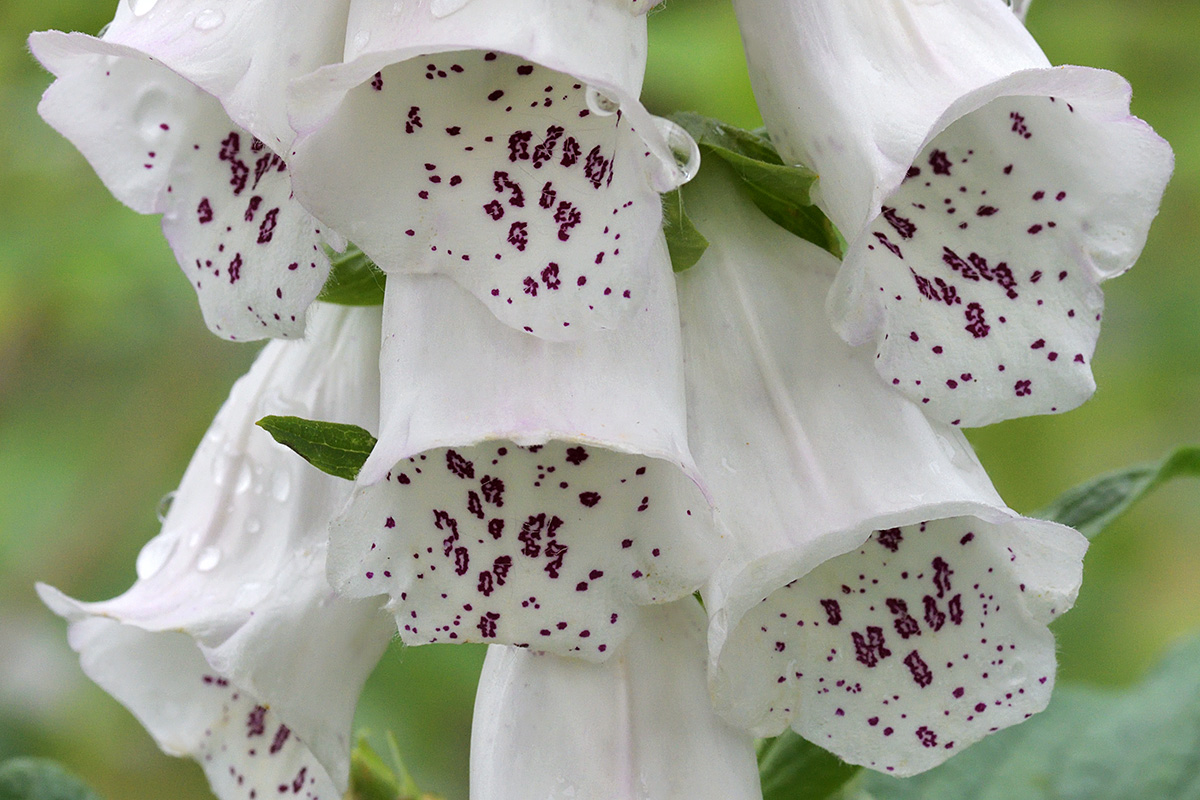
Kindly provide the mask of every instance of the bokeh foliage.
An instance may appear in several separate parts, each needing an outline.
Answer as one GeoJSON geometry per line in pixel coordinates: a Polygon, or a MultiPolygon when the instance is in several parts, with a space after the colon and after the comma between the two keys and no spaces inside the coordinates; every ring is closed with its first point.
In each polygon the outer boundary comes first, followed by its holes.
{"type": "MultiPolygon", "coordinates": [[[[55,757],[112,800],[209,797],[196,765],[161,755],[133,718],[83,677],[64,640],[64,624],[37,603],[31,584],[44,580],[86,600],[115,596],[133,580],[135,552],[156,532],[155,505],[178,482],[187,460],[232,383],[259,348],[221,342],[206,332],[193,295],[161,237],[157,219],[135,215],[111,198],[79,154],[36,116],[37,99],[50,80],[29,56],[23,42],[30,29],[98,31],[111,15],[112,3],[88,0],[4,0],[0,10],[0,297],[0,757],[31,755],[55,757]]],[[[1121,71],[1134,85],[1134,109],[1176,147],[1177,169],[1144,255],[1132,274],[1106,284],[1107,318],[1093,365],[1100,388],[1092,402],[1068,414],[1005,423],[970,434],[1003,496],[1018,510],[1031,511],[1094,474],[1157,458],[1182,442],[1200,442],[1200,287],[1196,271],[1200,202],[1200,4],[1186,0],[1037,0],[1028,23],[1053,60],[1121,71]]],[[[1200,491],[1194,481],[1170,484],[1113,525],[1088,554],[1084,587],[1076,609],[1058,622],[1062,683],[1116,686],[1136,681],[1177,636],[1200,628],[1200,491]]],[[[481,647],[390,649],[366,691],[359,721],[378,737],[391,728],[421,787],[464,799],[472,688],[483,653],[481,647]]],[[[644,97],[656,114],[690,109],[749,128],[759,125],[732,13],[726,0],[668,0],[651,15],[651,58],[644,97]]]]}

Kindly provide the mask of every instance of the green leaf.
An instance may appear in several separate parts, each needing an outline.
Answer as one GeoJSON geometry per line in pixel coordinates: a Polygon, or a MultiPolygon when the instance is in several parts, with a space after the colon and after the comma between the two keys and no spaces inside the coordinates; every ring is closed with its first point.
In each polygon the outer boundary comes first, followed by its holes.
{"type": "Polygon", "coordinates": [[[811,189],[818,175],[804,166],[784,164],[768,138],[755,132],[745,130],[690,112],[674,114],[671,119],[688,131],[701,147],[729,164],[751,191],[751,196],[757,207],[773,221],[790,232],[825,249],[840,258],[843,252],[842,241],[832,223],[811,201],[811,189]]]}
{"type": "Polygon", "coordinates": [[[52,760],[32,758],[15,758],[0,764],[0,800],[100,800],[99,796],[78,779],[52,760]]]}
{"type": "Polygon", "coordinates": [[[838,796],[843,787],[861,772],[861,767],[848,764],[829,752],[807,741],[791,730],[787,730],[780,736],[767,741],[759,753],[758,759],[764,800],[824,800],[838,796]]]}
{"type": "Polygon", "coordinates": [[[350,244],[344,254],[331,254],[331,269],[329,277],[317,299],[329,303],[354,306],[374,306],[383,304],[386,275],[360,249],[350,244]]]}
{"type": "Polygon", "coordinates": [[[276,441],[290,448],[315,467],[328,474],[349,480],[354,480],[377,441],[369,432],[355,425],[309,420],[293,416],[266,416],[255,423],[271,434],[276,441]]]}
{"type": "Polygon", "coordinates": [[[1066,491],[1048,506],[1034,513],[1034,516],[1052,520],[1075,528],[1091,539],[1136,502],[1163,483],[1179,476],[1200,477],[1200,446],[1181,447],[1158,462],[1138,465],[1103,475],[1066,491]]]}
{"type": "Polygon", "coordinates": [[[693,266],[700,258],[709,245],[707,239],[697,230],[684,210],[682,192],[680,188],[662,195],[663,213],[663,230],[665,235],[674,272],[682,272],[693,266]]]}
{"type": "Polygon", "coordinates": [[[1026,722],[993,735],[925,774],[904,780],[871,773],[863,786],[874,800],[1143,800],[1200,800],[1200,651],[1200,637],[1174,651],[1142,684],[1123,691],[1108,691],[1079,687],[1059,687],[1047,710],[1026,722]]]}
{"type": "Polygon", "coordinates": [[[350,787],[343,800],[441,800],[437,795],[420,792],[400,757],[394,736],[388,731],[387,738],[388,748],[395,765],[390,767],[379,754],[370,746],[365,735],[360,733],[357,743],[351,754],[350,787]]]}

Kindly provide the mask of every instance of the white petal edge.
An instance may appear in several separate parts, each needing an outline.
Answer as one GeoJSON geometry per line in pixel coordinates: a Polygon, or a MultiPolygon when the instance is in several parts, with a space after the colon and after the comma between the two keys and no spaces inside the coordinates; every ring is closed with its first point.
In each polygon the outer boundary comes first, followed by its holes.
{"type": "MultiPolygon", "coordinates": [[[[138,559],[138,582],[119,598],[93,603],[78,602],[47,586],[39,589],[45,603],[71,623],[72,646],[80,652],[85,672],[135,713],[168,752],[203,758],[206,713],[213,729],[228,722],[230,737],[241,724],[223,705],[250,714],[257,705],[270,708],[271,718],[297,734],[341,792],[348,779],[351,722],[359,691],[390,639],[393,624],[378,602],[337,598],[324,577],[328,519],[349,495],[353,484],[318,472],[254,424],[266,414],[286,414],[373,426],[377,417],[378,384],[375,371],[380,310],[319,306],[314,311],[308,340],[270,343],[234,390],[199,447],[173,499],[161,533],[144,547],[138,559]],[[180,694],[187,702],[163,704],[162,698],[180,694]]],[[[245,747],[266,753],[271,742],[259,740],[261,725],[248,724],[245,747]]],[[[245,773],[254,756],[241,751],[234,766],[245,773]]],[[[224,778],[210,773],[216,789],[224,778]]]]}
{"type": "Polygon", "coordinates": [[[637,628],[613,659],[599,666],[533,651],[497,646],[490,646],[477,693],[471,749],[471,800],[523,800],[532,796],[546,800],[657,800],[661,798],[718,797],[728,800],[758,800],[761,796],[752,738],[729,727],[714,715],[705,680],[704,616],[697,602],[689,599],[640,611],[637,628]]]}
{"type": "Polygon", "coordinates": [[[30,36],[32,53],[59,78],[46,92],[38,108],[44,119],[77,146],[115,197],[140,213],[163,213],[163,229],[184,274],[198,295],[207,325],[216,335],[233,340],[298,337],[303,334],[306,310],[321,289],[330,268],[321,240],[338,241],[332,231],[323,236],[314,218],[293,199],[290,176],[280,155],[230,118],[216,99],[144,52],[127,45],[84,35],[49,31],[30,36]]]}
{"type": "Polygon", "coordinates": [[[679,276],[693,450],[734,546],[704,593],[709,614],[710,680],[719,714],[760,736],[775,735],[788,726],[846,760],[904,776],[930,768],[995,728],[1012,724],[1045,706],[1053,680],[1054,646],[1044,624],[1070,607],[1078,591],[1086,542],[1076,531],[1048,522],[1021,518],[1004,507],[960,432],[927,422],[918,407],[888,391],[871,369],[869,353],[847,347],[822,323],[820,299],[837,264],[829,255],[777,228],[727,188],[711,167],[689,191],[689,211],[711,245],[699,264],[679,276]],[[952,668],[933,662],[928,649],[982,648],[970,637],[989,612],[1003,642],[1021,647],[1018,658],[949,687],[952,668]],[[1004,607],[961,586],[964,577],[978,573],[1004,607]],[[998,692],[1004,707],[983,721],[971,709],[998,692]],[[875,673],[870,648],[896,655],[875,673]],[[900,650],[917,624],[926,655],[916,646],[900,650]],[[919,567],[902,566],[902,559],[928,557],[919,567]],[[892,630],[899,620],[906,628],[903,640],[892,630]],[[822,600],[846,605],[827,613],[822,600]],[[1003,697],[1011,684],[1018,701],[1003,697]],[[896,720],[884,715],[890,702],[896,720]]]}

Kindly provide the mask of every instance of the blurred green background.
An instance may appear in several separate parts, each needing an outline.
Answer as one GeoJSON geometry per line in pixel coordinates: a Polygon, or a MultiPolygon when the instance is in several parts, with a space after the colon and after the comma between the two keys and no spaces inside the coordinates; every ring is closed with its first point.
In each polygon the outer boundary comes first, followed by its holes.
{"type": "MultiPolygon", "coordinates": [[[[197,766],[162,755],[129,714],[84,678],[65,642],[64,625],[37,602],[32,583],[43,580],[86,600],[119,594],[133,581],[136,552],[156,531],[155,505],[178,482],[187,460],[233,381],[247,368],[258,347],[223,343],[206,332],[193,295],[159,233],[157,218],[138,216],[113,200],[78,153],[36,116],[37,99],[50,80],[29,57],[23,41],[31,29],[96,31],[111,17],[112,3],[80,0],[5,0],[0,6],[0,397],[0,760],[19,753],[57,757],[112,800],[209,797],[197,766]]],[[[1175,146],[1178,166],[1144,255],[1133,273],[1106,285],[1107,313],[1094,367],[1100,389],[1089,403],[1070,414],[1011,422],[970,433],[1003,496],[1018,510],[1029,511],[1098,472],[1157,457],[1178,443],[1200,442],[1200,285],[1195,264],[1200,215],[1200,3],[1194,0],[1037,0],[1028,23],[1053,61],[1118,70],[1134,85],[1134,110],[1175,146]]],[[[1087,558],[1085,586],[1075,610],[1057,623],[1062,680],[1105,685],[1125,684],[1142,674],[1172,640],[1200,628],[1200,485],[1180,480],[1134,509],[1096,542],[1087,558]]],[[[394,648],[369,684],[359,720],[375,732],[395,728],[411,767],[428,787],[465,799],[467,740],[479,648],[394,648]]],[[[668,0],[651,15],[651,57],[645,100],[658,113],[691,108],[750,128],[758,124],[731,9],[720,0],[668,0]]]]}

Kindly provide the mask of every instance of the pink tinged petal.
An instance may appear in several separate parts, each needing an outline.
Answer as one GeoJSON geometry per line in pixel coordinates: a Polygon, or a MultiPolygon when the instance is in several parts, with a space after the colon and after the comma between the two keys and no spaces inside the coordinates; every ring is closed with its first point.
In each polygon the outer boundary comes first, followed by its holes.
{"type": "Polygon", "coordinates": [[[478,297],[506,324],[549,340],[573,339],[621,324],[643,302],[648,280],[642,266],[653,246],[662,215],[657,193],[685,180],[657,123],[637,101],[645,62],[645,21],[625,0],[565,0],[552,8],[535,1],[476,0],[446,14],[433,7],[359,2],[352,7],[346,64],[321,70],[296,84],[293,120],[301,132],[293,158],[298,196],[320,216],[342,230],[386,270],[447,274],[478,297]]]}
{"type": "Polygon", "coordinates": [[[518,644],[594,660],[606,660],[627,634],[636,605],[671,601],[692,592],[703,582],[718,545],[705,500],[689,476],[695,474],[686,447],[679,333],[671,272],[660,240],[647,302],[627,325],[578,343],[550,343],[505,327],[469,294],[441,276],[391,276],[385,303],[382,411],[379,442],[360,474],[361,489],[331,532],[330,579],[339,590],[355,598],[388,594],[406,644],[473,641],[518,644]]]}
{"type": "Polygon", "coordinates": [[[969,427],[1018,416],[1065,411],[1082,403],[1095,389],[1089,369],[1103,300],[1096,284],[1131,267],[1140,252],[1172,167],[1171,150],[1149,127],[1129,114],[1129,86],[1113,73],[1076,67],[1052,68],[1016,16],[997,3],[929,4],[905,0],[876,4],[811,1],[791,6],[786,35],[779,35],[781,21],[757,0],[740,0],[739,15],[758,98],[776,144],[787,159],[805,162],[821,173],[820,202],[852,243],[830,295],[829,312],[840,335],[853,345],[875,340],[880,374],[941,421],[969,427]]]}
{"type": "Polygon", "coordinates": [[[838,263],[820,250],[782,231],[716,185],[700,184],[688,207],[711,244],[702,262],[679,278],[693,452],[735,544],[705,593],[710,616],[710,680],[719,714],[760,736],[776,735],[788,726],[850,762],[905,775],[928,769],[993,730],[1013,724],[1044,707],[1054,675],[1054,646],[1045,624],[1072,605],[1081,577],[1084,538],[1061,525],[1019,517],[1004,507],[962,435],[951,427],[927,422],[919,407],[887,389],[874,373],[869,352],[848,348],[821,322],[820,303],[838,263]]]}
{"type": "MultiPolygon", "coordinates": [[[[253,424],[267,414],[291,414],[373,427],[377,422],[378,385],[375,371],[380,311],[319,305],[314,309],[308,340],[268,344],[248,375],[237,384],[193,458],[174,498],[161,533],[138,555],[138,580],[123,596],[97,603],[79,603],[46,586],[39,589],[46,603],[71,622],[72,644],[81,654],[85,671],[142,719],[166,751],[199,759],[219,791],[225,779],[259,770],[243,759],[267,756],[280,724],[293,731],[320,765],[320,779],[338,788],[337,797],[345,787],[349,767],[350,727],[359,690],[389,641],[393,624],[378,602],[338,598],[327,584],[325,556],[328,519],[349,497],[351,484],[316,471],[253,424]],[[242,748],[239,721],[256,705],[270,706],[273,728],[242,748]],[[214,742],[226,743],[237,774],[227,772],[227,758],[214,742]],[[220,775],[208,766],[207,756],[219,757],[220,775]],[[162,696],[186,698],[164,705],[162,696]]],[[[271,772],[270,791],[295,779],[300,763],[289,756],[282,773],[271,772]]]]}
{"type": "Polygon", "coordinates": [[[73,648],[80,652],[85,673],[132,711],[167,754],[192,757],[203,767],[213,793],[221,800],[257,797],[297,796],[316,800],[340,798],[335,783],[298,734],[284,722],[276,709],[211,668],[188,635],[175,632],[156,633],[77,610],[79,605],[49,587],[41,586],[42,599],[58,612],[72,620],[69,639],[73,648]]]}
{"type": "Polygon", "coordinates": [[[140,213],[163,213],[163,228],[183,272],[198,294],[205,320],[214,333],[234,341],[302,335],[306,309],[319,292],[330,269],[316,222],[292,197],[289,167],[277,153],[231,120],[216,100],[145,54],[128,47],[78,34],[47,32],[31,36],[31,49],[59,77],[45,94],[38,109],[44,118],[78,147],[116,197],[140,213]]]}
{"type": "Polygon", "coordinates": [[[489,649],[477,695],[472,736],[471,800],[523,800],[530,797],[547,798],[650,800],[658,798],[718,797],[730,800],[757,800],[761,797],[752,738],[729,727],[715,716],[705,682],[704,615],[695,601],[689,600],[641,611],[635,631],[608,663],[596,665],[539,652],[496,646],[489,649]]]}

